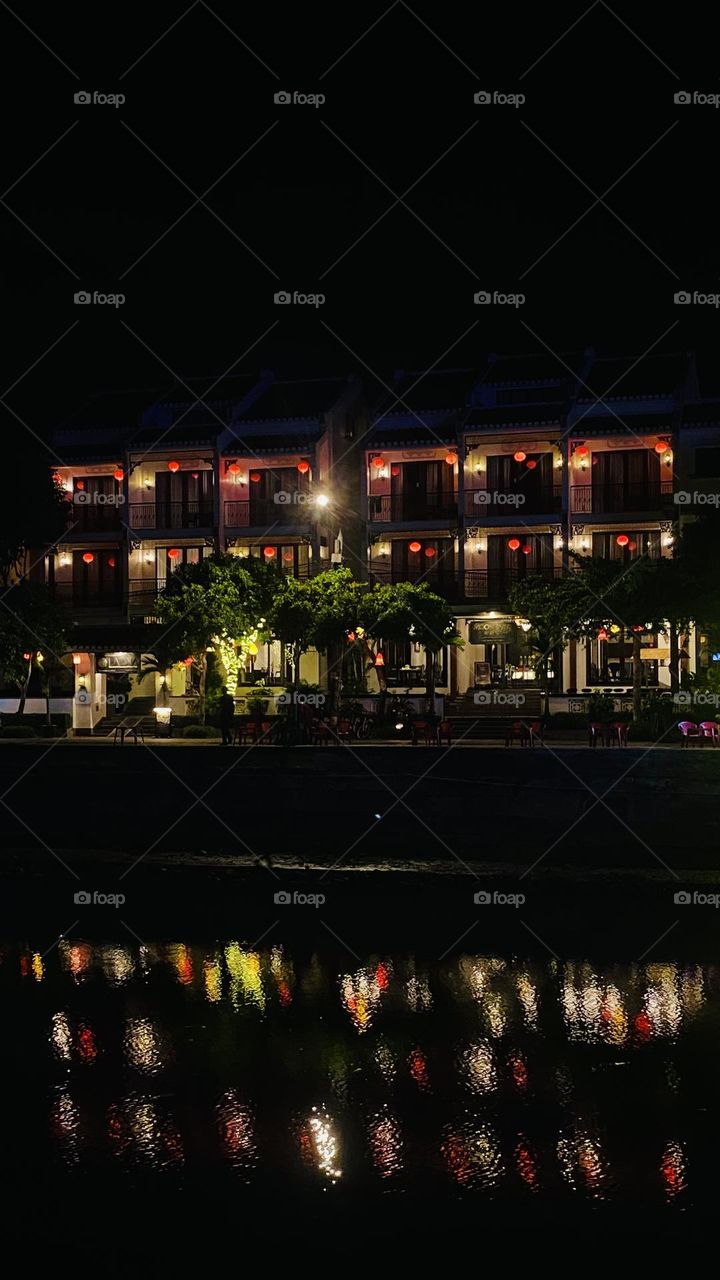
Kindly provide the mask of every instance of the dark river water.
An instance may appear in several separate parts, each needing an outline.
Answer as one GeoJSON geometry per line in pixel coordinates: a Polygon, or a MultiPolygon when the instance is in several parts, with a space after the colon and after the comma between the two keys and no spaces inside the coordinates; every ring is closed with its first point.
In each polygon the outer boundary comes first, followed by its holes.
{"type": "Polygon", "coordinates": [[[546,1206],[572,1216],[594,1206],[646,1207],[662,1218],[712,1201],[717,1179],[717,1092],[720,966],[676,961],[621,963],[469,953],[429,962],[409,953],[365,955],[350,963],[296,944],[249,947],[229,938],[203,944],[63,941],[46,956],[10,944],[0,950],[5,1037],[5,1133],[14,1142],[13,1163],[21,1180],[40,1168],[48,1185],[189,1186],[199,1181],[247,1195],[298,1197],[330,1214],[362,1203],[364,1215],[382,1201],[546,1206]]]}

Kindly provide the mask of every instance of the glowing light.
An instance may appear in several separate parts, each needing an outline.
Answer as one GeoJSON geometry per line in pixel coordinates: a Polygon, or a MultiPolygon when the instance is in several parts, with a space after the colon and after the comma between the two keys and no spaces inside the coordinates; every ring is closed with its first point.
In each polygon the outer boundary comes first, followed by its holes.
{"type": "Polygon", "coordinates": [[[608,641],[608,631],[603,627],[598,633],[598,640],[604,641],[608,641]]]}
{"type": "Polygon", "coordinates": [[[637,550],[637,542],[634,540],[630,540],[628,543],[628,550],[632,552],[637,550]]]}
{"type": "Polygon", "coordinates": [[[113,475],[114,479],[119,482],[122,482],[124,478],[124,472],[122,468],[118,468],[114,470],[113,475]]]}
{"type": "Polygon", "coordinates": [[[514,537],[509,539],[507,543],[508,548],[513,551],[517,551],[521,545],[520,540],[514,537]]]}
{"type": "Polygon", "coordinates": [[[297,465],[297,469],[300,474],[307,474],[310,469],[310,465],[308,461],[302,459],[297,465]]]}
{"type": "Polygon", "coordinates": [[[168,558],[174,560],[180,556],[180,550],[177,548],[170,548],[167,552],[168,558]]]}
{"type": "Polygon", "coordinates": [[[211,1003],[220,1003],[222,996],[222,973],[220,963],[216,958],[210,959],[205,958],[203,966],[203,981],[205,994],[205,998],[211,1003]]]}
{"type": "Polygon", "coordinates": [[[522,552],[524,555],[528,555],[532,553],[532,548],[530,544],[524,544],[522,547],[522,552]]]}
{"type": "Polygon", "coordinates": [[[339,1167],[339,1142],[333,1121],[325,1114],[319,1114],[314,1107],[314,1114],[310,1118],[307,1124],[312,1155],[319,1171],[324,1175],[334,1181],[342,1177],[342,1171],[339,1167]]]}
{"type": "Polygon", "coordinates": [[[436,550],[432,547],[426,547],[424,554],[428,558],[433,558],[436,554],[436,550]]]}
{"type": "Polygon", "coordinates": [[[409,550],[414,553],[419,553],[421,549],[421,543],[417,541],[413,541],[409,543],[409,550]]]}
{"type": "Polygon", "coordinates": [[[72,660],[74,666],[79,666],[82,661],[82,657],[78,654],[74,654],[72,660]]]}
{"type": "Polygon", "coordinates": [[[533,459],[529,459],[527,462],[527,469],[532,470],[537,467],[537,461],[533,459]]]}
{"type": "Polygon", "coordinates": [[[525,461],[527,456],[526,453],[519,449],[513,456],[515,461],[519,463],[525,461]]]}
{"type": "Polygon", "coordinates": [[[239,474],[241,470],[240,466],[237,462],[233,462],[228,465],[228,472],[234,475],[239,474]]]}
{"type": "Polygon", "coordinates": [[[400,466],[394,463],[391,467],[391,476],[397,478],[400,474],[400,466]]]}
{"type": "Polygon", "coordinates": [[[624,534],[617,535],[616,542],[619,547],[624,547],[628,545],[630,540],[628,536],[624,534]]]}
{"type": "Polygon", "coordinates": [[[273,559],[276,555],[276,548],[272,546],[265,546],[263,552],[264,556],[268,559],[273,559]]]}
{"type": "Polygon", "coordinates": [[[655,451],[658,455],[662,455],[669,452],[669,446],[666,442],[658,441],[654,447],[655,451]]]}
{"type": "Polygon", "coordinates": [[[128,1019],[124,1040],[124,1050],[130,1065],[145,1074],[155,1075],[162,1071],[164,1064],[164,1056],[159,1035],[150,1019],[142,1018],[128,1019]]]}
{"type": "Polygon", "coordinates": [[[579,445],[575,451],[577,456],[581,458],[586,458],[589,453],[588,447],[584,445],[579,445]]]}
{"type": "Polygon", "coordinates": [[[167,465],[170,472],[175,473],[180,470],[180,463],[175,460],[170,460],[167,465]]]}
{"type": "Polygon", "coordinates": [[[380,456],[376,456],[372,461],[373,467],[377,469],[382,469],[385,465],[385,460],[380,456]]]}
{"type": "Polygon", "coordinates": [[[457,454],[450,452],[449,451],[445,458],[446,465],[453,466],[458,462],[457,454]]]}
{"type": "Polygon", "coordinates": [[[323,508],[328,506],[330,501],[329,497],[325,494],[319,494],[316,498],[316,505],[317,505],[323,508]]]}
{"type": "Polygon", "coordinates": [[[386,1179],[394,1176],[403,1169],[403,1146],[399,1122],[393,1115],[383,1110],[375,1114],[370,1120],[368,1134],[374,1164],[380,1177],[386,1179]]]}
{"type": "Polygon", "coordinates": [[[93,563],[95,557],[93,553],[87,552],[84,553],[82,558],[85,564],[89,564],[93,563]]]}
{"type": "Polygon", "coordinates": [[[250,472],[249,478],[252,483],[259,483],[261,479],[261,473],[257,471],[250,472]]]}

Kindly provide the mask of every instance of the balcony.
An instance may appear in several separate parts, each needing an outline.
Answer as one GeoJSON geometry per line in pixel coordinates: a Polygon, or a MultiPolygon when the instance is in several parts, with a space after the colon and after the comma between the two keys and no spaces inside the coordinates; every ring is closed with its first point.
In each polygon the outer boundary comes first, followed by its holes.
{"type": "Polygon", "coordinates": [[[73,504],[70,510],[67,534],[68,538],[72,538],[78,535],[87,534],[117,533],[122,530],[123,524],[122,520],[123,508],[113,504],[84,504],[73,504]]]}
{"type": "Polygon", "coordinates": [[[476,601],[491,605],[507,605],[510,588],[518,582],[533,578],[552,580],[561,576],[563,572],[561,565],[551,565],[544,569],[520,573],[515,569],[447,571],[426,573],[396,570],[389,566],[369,570],[370,581],[383,585],[410,582],[425,583],[431,591],[444,597],[452,603],[471,602],[476,601]]]}
{"type": "Polygon", "coordinates": [[[488,516],[524,517],[530,515],[556,515],[561,511],[562,497],[562,487],[559,485],[525,490],[519,487],[505,491],[488,489],[469,489],[465,491],[465,514],[468,519],[478,521],[488,516]]]}
{"type": "Polygon", "coordinates": [[[116,590],[109,588],[92,589],[84,583],[62,583],[48,584],[48,588],[56,604],[65,612],[70,614],[79,613],[91,616],[94,621],[99,621],[106,617],[117,622],[124,613],[124,603],[122,595],[116,590]]]}
{"type": "Polygon", "coordinates": [[[305,526],[310,524],[313,507],[308,494],[283,491],[272,498],[260,498],[241,501],[229,500],[224,503],[225,526],[229,528],[259,528],[269,530],[274,527],[305,526]]]}
{"type": "Polygon", "coordinates": [[[650,512],[659,511],[673,503],[673,480],[669,479],[652,484],[625,484],[617,483],[576,485],[571,488],[571,510],[573,514],[626,514],[632,512],[650,512]]]}
{"type": "Polygon", "coordinates": [[[369,519],[371,523],[409,523],[428,520],[454,520],[457,516],[457,497],[453,491],[420,494],[372,495],[368,499],[369,519]]]}
{"type": "Polygon", "coordinates": [[[147,503],[131,503],[129,507],[129,525],[132,530],[171,530],[211,528],[214,522],[214,515],[212,503],[183,502],[149,502],[147,503]]]}

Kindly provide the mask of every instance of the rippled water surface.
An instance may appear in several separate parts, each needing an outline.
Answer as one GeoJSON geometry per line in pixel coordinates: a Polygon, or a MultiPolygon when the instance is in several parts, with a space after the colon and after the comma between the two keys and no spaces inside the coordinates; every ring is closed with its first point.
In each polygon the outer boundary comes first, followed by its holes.
{"type": "Polygon", "coordinates": [[[669,1214],[715,1193],[720,966],[675,961],[620,965],[471,953],[428,962],[409,954],[368,955],[350,963],[278,943],[255,951],[232,939],[206,945],[64,942],[44,957],[10,944],[2,949],[0,970],[10,1083],[5,1102],[21,1168],[50,1167],[60,1178],[75,1171],[101,1178],[110,1170],[131,1182],[145,1175],[178,1185],[198,1175],[315,1196],[425,1195],[560,1203],[645,1202],[669,1214]]]}

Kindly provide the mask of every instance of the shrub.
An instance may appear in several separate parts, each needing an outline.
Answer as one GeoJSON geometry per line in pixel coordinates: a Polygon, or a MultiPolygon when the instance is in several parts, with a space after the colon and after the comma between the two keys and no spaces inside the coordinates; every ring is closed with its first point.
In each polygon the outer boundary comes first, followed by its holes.
{"type": "Polygon", "coordinates": [[[218,731],[215,727],[208,725],[192,724],[185,727],[182,732],[182,738],[187,739],[206,740],[219,737],[220,735],[218,731]]]}
{"type": "Polygon", "coordinates": [[[36,738],[37,734],[32,727],[20,725],[8,725],[0,729],[0,737],[7,739],[36,738]]]}

